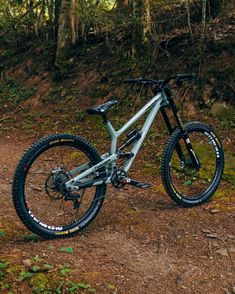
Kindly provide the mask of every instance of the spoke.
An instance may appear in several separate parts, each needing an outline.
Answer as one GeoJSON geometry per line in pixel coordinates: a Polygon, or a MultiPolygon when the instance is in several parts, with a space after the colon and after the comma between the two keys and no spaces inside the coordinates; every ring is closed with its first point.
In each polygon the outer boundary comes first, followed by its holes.
{"type": "Polygon", "coordinates": [[[63,173],[77,168],[76,167],[90,161],[85,153],[71,146],[56,146],[51,148],[50,148],[36,158],[27,174],[27,189],[25,189],[25,196],[26,202],[29,202],[30,209],[35,216],[37,218],[46,225],[51,226],[63,226],[72,224],[78,221],[88,210],[93,200],[91,192],[94,192],[96,188],[91,191],[88,189],[84,189],[80,191],[80,197],[77,201],[80,203],[79,208],[76,207],[72,200],[65,201],[63,196],[60,191],[60,186],[64,180],[63,173]],[[52,176],[52,171],[59,168],[64,169],[61,173],[61,182],[60,184],[60,177],[56,187],[55,184],[55,179],[48,177],[52,176]],[[36,194],[33,190],[34,188],[36,192],[39,187],[41,192],[36,194]],[[53,190],[55,186],[58,190],[53,190]],[[44,190],[48,188],[48,193],[44,190]]]}
{"type": "Polygon", "coordinates": [[[75,223],[77,219],[78,210],[80,209],[80,205],[79,208],[76,208],[74,218],[73,216],[74,220],[73,222],[75,223]]]}
{"type": "MultiPolygon", "coordinates": [[[[62,152],[60,154],[61,164],[62,162],[61,169],[63,166],[63,161],[64,163],[62,152]]],[[[65,152],[64,153],[65,155],[65,152]]]]}
{"type": "Polygon", "coordinates": [[[83,189],[82,194],[80,198],[81,199],[80,204],[82,204],[84,193],[85,195],[85,189],[83,189]]]}
{"type": "Polygon", "coordinates": [[[47,205],[45,210],[44,211],[43,215],[41,216],[41,220],[43,223],[43,218],[46,214],[47,212],[49,207],[50,207],[53,200],[54,199],[50,199],[49,203],[47,205]]]}
{"type": "Polygon", "coordinates": [[[64,225],[66,225],[66,214],[64,205],[65,201],[62,197],[62,199],[63,207],[62,205],[63,209],[63,213],[64,221],[64,225]]]}

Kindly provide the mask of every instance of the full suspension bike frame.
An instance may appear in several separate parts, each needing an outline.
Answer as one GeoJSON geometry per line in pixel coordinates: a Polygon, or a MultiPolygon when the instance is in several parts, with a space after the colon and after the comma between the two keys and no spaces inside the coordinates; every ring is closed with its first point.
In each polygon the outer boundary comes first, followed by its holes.
{"type": "MultiPolygon", "coordinates": [[[[106,114],[103,115],[103,119],[111,138],[111,144],[109,153],[103,154],[99,163],[93,166],[89,163],[86,163],[79,166],[70,171],[70,176],[73,177],[64,184],[67,191],[73,191],[103,184],[107,184],[111,182],[112,174],[115,168],[115,162],[119,159],[124,157],[126,159],[122,169],[127,173],[140,149],[143,142],[159,110],[161,111],[164,120],[170,133],[174,131],[166,112],[164,108],[166,106],[170,107],[174,115],[175,119],[182,134],[183,139],[192,162],[196,169],[199,169],[200,165],[198,159],[193,150],[190,140],[186,131],[184,130],[182,122],[177,112],[177,109],[172,97],[170,89],[166,84],[166,80],[165,83],[160,86],[158,85],[157,90],[155,90],[155,96],[141,109],[122,127],[117,132],[114,128],[109,120],[107,119],[106,114]],[[120,149],[117,149],[117,144],[118,138],[142,117],[147,112],[149,112],[145,121],[139,133],[139,138],[133,144],[131,151],[127,153],[123,153],[120,149]],[[87,177],[92,174],[96,175],[92,179],[87,177]],[[103,173],[105,176],[101,177],[103,173]]],[[[179,144],[177,144],[176,149],[180,162],[184,164],[185,159],[181,148],[179,144]]]]}

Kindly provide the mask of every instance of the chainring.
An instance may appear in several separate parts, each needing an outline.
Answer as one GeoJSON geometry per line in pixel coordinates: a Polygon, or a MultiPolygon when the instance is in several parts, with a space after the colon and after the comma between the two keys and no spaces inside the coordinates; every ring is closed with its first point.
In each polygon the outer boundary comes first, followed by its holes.
{"type": "Polygon", "coordinates": [[[111,178],[111,182],[114,187],[119,189],[123,188],[125,184],[123,180],[123,179],[127,177],[127,174],[125,170],[121,169],[116,169],[113,173],[112,177],[111,178]]]}

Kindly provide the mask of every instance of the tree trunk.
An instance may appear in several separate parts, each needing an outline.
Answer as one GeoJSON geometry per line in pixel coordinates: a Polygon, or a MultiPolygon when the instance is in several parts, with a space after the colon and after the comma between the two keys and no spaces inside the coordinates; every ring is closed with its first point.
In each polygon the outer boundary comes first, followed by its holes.
{"type": "Polygon", "coordinates": [[[78,0],[62,0],[60,8],[58,23],[57,47],[56,52],[56,56],[55,65],[59,65],[61,61],[65,60],[68,56],[70,52],[71,47],[77,43],[78,37],[78,30],[77,11],[77,6],[78,0]]]}
{"type": "Polygon", "coordinates": [[[132,0],[132,28],[133,26],[132,35],[132,56],[137,56],[142,54],[143,52],[143,45],[148,41],[151,30],[152,23],[151,22],[150,4],[150,0],[132,0]]]}
{"type": "Polygon", "coordinates": [[[144,42],[147,42],[151,33],[152,29],[151,12],[151,5],[150,0],[145,0],[143,6],[143,14],[142,18],[143,28],[143,36],[144,42]]]}
{"type": "Polygon", "coordinates": [[[128,4],[128,0],[117,0],[116,3],[116,11],[119,11],[125,13],[129,12],[127,10],[128,4]]]}
{"type": "Polygon", "coordinates": [[[190,10],[190,0],[187,0],[186,6],[187,12],[187,20],[190,33],[192,41],[193,41],[193,35],[191,23],[190,10]]]}
{"type": "Polygon", "coordinates": [[[71,22],[72,38],[72,44],[75,45],[77,43],[78,39],[78,17],[77,13],[78,5],[78,0],[71,0],[70,18],[71,22]]]}
{"type": "Polygon", "coordinates": [[[215,18],[213,17],[215,17],[220,13],[222,8],[223,8],[223,2],[225,1],[219,0],[207,0],[207,8],[209,17],[215,18]]]}

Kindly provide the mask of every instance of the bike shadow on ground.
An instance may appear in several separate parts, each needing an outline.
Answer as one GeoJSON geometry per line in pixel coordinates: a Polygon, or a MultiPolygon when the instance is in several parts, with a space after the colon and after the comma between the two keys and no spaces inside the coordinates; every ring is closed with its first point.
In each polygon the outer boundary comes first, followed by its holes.
{"type": "Polygon", "coordinates": [[[183,208],[169,199],[164,195],[159,195],[159,197],[148,197],[148,195],[146,196],[141,197],[135,198],[137,197],[131,197],[127,200],[129,205],[139,209],[149,210],[152,211],[152,210],[157,211],[169,211],[181,209],[183,208]]]}

